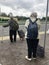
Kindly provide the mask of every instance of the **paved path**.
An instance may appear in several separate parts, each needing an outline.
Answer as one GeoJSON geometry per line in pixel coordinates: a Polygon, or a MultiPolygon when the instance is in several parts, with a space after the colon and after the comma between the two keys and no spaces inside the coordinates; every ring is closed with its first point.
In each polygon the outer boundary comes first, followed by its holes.
{"type": "MultiPolygon", "coordinates": [[[[9,36],[2,36],[1,35],[0,40],[8,40],[9,38],[9,36]]],[[[40,35],[42,35],[46,32],[42,31],[44,32],[39,32],[40,35]]],[[[19,35],[17,33],[17,38],[19,38],[19,35]]],[[[25,36],[25,38],[26,38],[26,37],[25,36]]]]}
{"type": "MultiPolygon", "coordinates": [[[[27,47],[26,40],[22,41],[21,42],[19,38],[17,38],[17,42],[16,43],[10,44],[10,43],[9,39],[2,42],[4,43],[1,43],[0,41],[0,64],[5,65],[49,65],[49,35],[47,35],[46,46],[45,50],[46,49],[45,53],[46,51],[45,58],[39,58],[38,56],[37,60],[33,60],[30,62],[25,59],[25,57],[27,54],[27,47]]],[[[38,43],[42,46],[43,46],[44,40],[44,35],[41,35],[40,42],[38,43]]]]}

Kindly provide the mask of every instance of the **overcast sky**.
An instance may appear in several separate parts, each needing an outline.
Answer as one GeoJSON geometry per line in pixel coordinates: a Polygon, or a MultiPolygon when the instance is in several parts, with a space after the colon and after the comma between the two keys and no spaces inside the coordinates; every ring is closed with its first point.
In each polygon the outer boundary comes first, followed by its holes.
{"type": "Polygon", "coordinates": [[[15,17],[15,15],[24,16],[28,16],[32,13],[30,12],[34,12],[34,11],[38,13],[38,17],[42,17],[46,15],[46,6],[47,0],[0,0],[0,4],[1,12],[6,12],[4,13],[9,14],[11,11],[15,17]]]}

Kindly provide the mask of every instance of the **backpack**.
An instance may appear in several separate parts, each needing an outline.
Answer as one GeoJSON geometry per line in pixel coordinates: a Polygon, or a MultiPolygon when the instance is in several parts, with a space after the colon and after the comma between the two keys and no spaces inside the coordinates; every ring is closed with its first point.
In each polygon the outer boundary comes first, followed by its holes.
{"type": "Polygon", "coordinates": [[[11,24],[12,22],[11,26],[13,30],[18,30],[19,29],[19,25],[18,25],[17,21],[13,20],[12,20],[11,24]]]}
{"type": "Polygon", "coordinates": [[[29,20],[30,22],[27,29],[27,37],[31,39],[37,39],[38,35],[38,26],[36,22],[37,21],[36,19],[33,23],[30,18],[29,20]]]}
{"type": "Polygon", "coordinates": [[[43,56],[44,58],[44,47],[43,47],[39,45],[38,44],[37,51],[37,56],[42,58],[43,56]]]}

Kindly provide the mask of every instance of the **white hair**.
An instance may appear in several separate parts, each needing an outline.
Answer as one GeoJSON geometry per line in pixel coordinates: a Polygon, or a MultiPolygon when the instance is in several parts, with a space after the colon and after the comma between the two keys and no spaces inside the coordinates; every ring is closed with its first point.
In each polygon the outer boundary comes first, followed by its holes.
{"type": "Polygon", "coordinates": [[[37,18],[37,14],[38,13],[34,12],[32,13],[31,13],[30,17],[34,17],[37,18]]]}

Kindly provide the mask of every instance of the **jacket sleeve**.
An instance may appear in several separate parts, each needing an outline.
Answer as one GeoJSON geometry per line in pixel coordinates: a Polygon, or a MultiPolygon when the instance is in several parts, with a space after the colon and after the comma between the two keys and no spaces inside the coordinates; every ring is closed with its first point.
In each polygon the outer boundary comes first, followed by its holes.
{"type": "Polygon", "coordinates": [[[4,24],[3,27],[8,27],[10,23],[10,20],[6,21],[9,23],[4,24]]]}
{"type": "Polygon", "coordinates": [[[29,20],[26,20],[25,27],[27,29],[29,24],[29,20]]]}
{"type": "Polygon", "coordinates": [[[41,24],[40,20],[37,20],[38,28],[39,30],[41,26],[41,24]]]}

